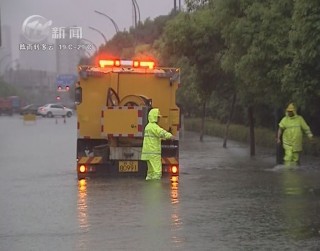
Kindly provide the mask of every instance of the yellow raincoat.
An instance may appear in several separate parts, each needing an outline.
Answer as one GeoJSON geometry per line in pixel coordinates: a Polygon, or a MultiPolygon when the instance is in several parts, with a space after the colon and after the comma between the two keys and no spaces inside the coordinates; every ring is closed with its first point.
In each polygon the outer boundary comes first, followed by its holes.
{"type": "Polygon", "coordinates": [[[303,117],[297,114],[296,109],[293,104],[289,104],[286,110],[286,116],[280,121],[279,126],[282,132],[282,142],[285,153],[284,160],[286,165],[291,163],[296,164],[299,162],[299,154],[302,150],[303,133],[305,134],[310,138],[314,137],[309,127],[303,117]],[[293,112],[293,116],[291,118],[288,114],[288,112],[293,112]]]}
{"type": "Polygon", "coordinates": [[[158,120],[158,117],[160,117],[160,113],[158,108],[154,108],[149,111],[148,118],[149,123],[145,127],[143,144],[141,156],[141,160],[146,160],[147,162],[148,168],[146,180],[156,179],[160,179],[162,175],[161,151],[161,139],[168,139],[172,138],[172,134],[168,132],[162,128],[157,124],[158,120]]]}

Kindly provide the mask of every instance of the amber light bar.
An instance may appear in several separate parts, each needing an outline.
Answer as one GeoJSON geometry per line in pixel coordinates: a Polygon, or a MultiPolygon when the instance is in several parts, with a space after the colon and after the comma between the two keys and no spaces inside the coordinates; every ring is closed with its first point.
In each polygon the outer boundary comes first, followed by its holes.
{"type": "Polygon", "coordinates": [[[131,60],[116,60],[102,59],[104,60],[99,60],[99,63],[100,67],[104,68],[107,67],[128,67],[139,68],[143,68],[154,69],[155,67],[155,62],[151,61],[147,61],[131,60]]]}

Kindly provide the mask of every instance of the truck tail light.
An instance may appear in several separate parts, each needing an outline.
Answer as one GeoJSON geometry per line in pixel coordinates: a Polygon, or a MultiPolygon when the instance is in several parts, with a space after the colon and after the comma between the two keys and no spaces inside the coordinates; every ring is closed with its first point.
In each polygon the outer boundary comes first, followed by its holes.
{"type": "Polygon", "coordinates": [[[179,171],[178,165],[174,165],[172,166],[171,167],[171,171],[172,175],[178,175],[179,171]]]}
{"type": "Polygon", "coordinates": [[[87,165],[81,164],[79,167],[78,172],[82,174],[87,173],[97,172],[96,171],[96,167],[93,165],[87,165]]]}
{"type": "Polygon", "coordinates": [[[86,170],[86,166],[84,165],[80,165],[79,170],[80,173],[84,173],[86,170]]]}

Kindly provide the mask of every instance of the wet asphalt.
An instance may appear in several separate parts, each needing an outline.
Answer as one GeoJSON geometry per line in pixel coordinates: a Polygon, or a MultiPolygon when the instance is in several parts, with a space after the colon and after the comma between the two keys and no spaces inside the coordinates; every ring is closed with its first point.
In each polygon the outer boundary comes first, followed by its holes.
{"type": "Polygon", "coordinates": [[[249,157],[249,150],[246,145],[229,141],[227,149],[222,148],[222,139],[205,136],[204,142],[200,142],[196,133],[186,132],[181,136],[180,155],[180,175],[178,183],[165,178],[160,181],[150,182],[138,178],[112,179],[93,179],[78,181],[76,175],[76,117],[66,119],[66,123],[61,119],[38,118],[36,122],[25,122],[18,114],[12,117],[0,116],[0,250],[8,251],[43,250],[165,250],[298,250],[320,250],[320,159],[302,157],[302,166],[295,170],[288,170],[275,165],[275,158],[273,149],[258,149],[256,158],[249,157]]]}

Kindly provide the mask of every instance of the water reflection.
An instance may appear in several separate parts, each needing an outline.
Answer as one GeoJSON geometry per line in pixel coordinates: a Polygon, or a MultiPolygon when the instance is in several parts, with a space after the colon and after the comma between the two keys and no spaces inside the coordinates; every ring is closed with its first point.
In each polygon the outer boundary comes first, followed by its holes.
{"type": "Polygon", "coordinates": [[[306,188],[305,180],[300,172],[292,170],[285,170],[282,174],[282,180],[284,197],[281,206],[282,204],[281,210],[284,216],[286,223],[286,232],[294,239],[299,240],[311,238],[315,236],[319,236],[318,227],[316,222],[319,220],[314,217],[315,215],[312,209],[314,208],[313,201],[310,197],[306,188]]]}
{"type": "Polygon", "coordinates": [[[303,193],[303,185],[301,177],[294,171],[292,170],[284,170],[284,171],[282,174],[282,180],[284,192],[287,195],[302,195],[303,193]]]}
{"type": "Polygon", "coordinates": [[[102,243],[108,243],[108,250],[154,250],[154,247],[159,247],[159,250],[181,250],[185,244],[185,240],[183,233],[183,223],[181,217],[181,207],[179,193],[179,181],[177,177],[170,180],[164,179],[157,181],[153,181],[147,182],[143,180],[131,179],[118,179],[84,180],[78,181],[77,217],[79,234],[75,250],[87,250],[99,241],[102,243]]]}
{"type": "Polygon", "coordinates": [[[179,178],[178,176],[175,176],[171,177],[171,203],[174,204],[179,203],[179,202],[178,195],[179,197],[178,190],[178,184],[179,178]]]}
{"type": "Polygon", "coordinates": [[[80,229],[84,229],[87,230],[88,228],[88,215],[87,196],[87,183],[85,179],[78,181],[78,217],[79,225],[80,229]]]}
{"type": "MultiPolygon", "coordinates": [[[[78,215],[78,221],[79,227],[82,233],[87,233],[89,229],[88,216],[87,193],[87,181],[83,179],[78,181],[78,199],[77,203],[78,215]]],[[[88,240],[86,239],[86,235],[83,235],[79,241],[77,243],[77,249],[82,249],[87,247],[87,244],[88,240]]]]}
{"type": "Polygon", "coordinates": [[[181,237],[182,223],[180,212],[179,197],[179,178],[178,176],[175,176],[171,177],[171,203],[172,207],[171,218],[171,229],[172,235],[171,240],[173,244],[173,246],[177,247],[181,247],[183,243],[183,238],[181,237]]]}

